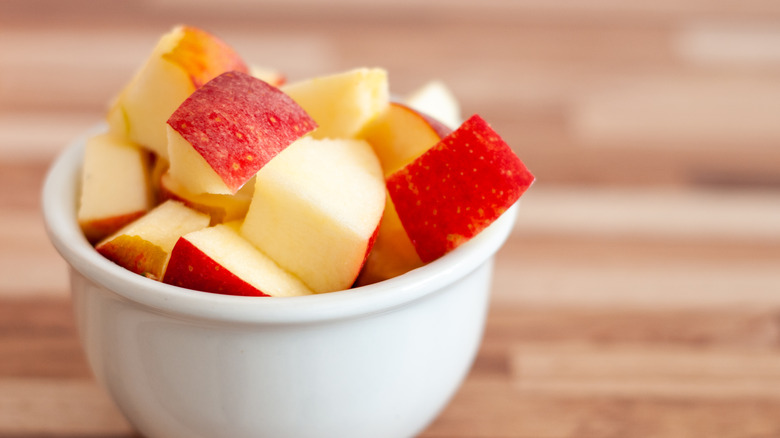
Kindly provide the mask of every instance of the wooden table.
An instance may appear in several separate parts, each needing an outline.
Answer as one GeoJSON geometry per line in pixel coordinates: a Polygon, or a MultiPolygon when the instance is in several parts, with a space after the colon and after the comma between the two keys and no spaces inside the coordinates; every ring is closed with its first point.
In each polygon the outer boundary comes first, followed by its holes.
{"type": "Polygon", "coordinates": [[[467,380],[443,414],[423,433],[423,437],[780,437],[780,108],[780,2],[726,0],[550,1],[329,1],[208,2],[183,0],[41,1],[0,1],[0,387],[0,437],[131,436],[135,434],[93,379],[79,346],[70,309],[65,266],[44,237],[38,197],[46,167],[68,140],[100,119],[107,102],[138,66],[161,33],[180,22],[201,26],[223,37],[254,63],[282,69],[292,80],[369,64],[388,68],[394,93],[404,94],[434,77],[446,82],[461,101],[464,113],[479,113],[496,127],[538,177],[538,183],[526,194],[516,229],[497,260],[491,311],[482,348],[467,380]]]}

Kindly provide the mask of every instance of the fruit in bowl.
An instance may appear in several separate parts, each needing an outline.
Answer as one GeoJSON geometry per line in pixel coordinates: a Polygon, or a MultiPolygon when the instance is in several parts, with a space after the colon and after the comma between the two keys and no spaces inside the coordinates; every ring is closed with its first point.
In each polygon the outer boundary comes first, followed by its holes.
{"type": "Polygon", "coordinates": [[[518,210],[517,201],[534,178],[500,136],[477,115],[456,126],[452,98],[437,85],[402,103],[391,101],[386,71],[364,68],[293,82],[274,69],[249,69],[231,47],[200,29],[178,27],[164,36],[140,71],[118,95],[103,124],[78,139],[62,153],[48,173],[43,194],[44,218],[51,241],[69,265],[74,311],[85,352],[94,374],[134,427],[147,437],[194,436],[396,437],[417,435],[443,408],[467,374],[480,342],[488,303],[493,257],[510,233],[518,210]]]}
{"type": "MultiPolygon", "coordinates": [[[[107,115],[109,129],[90,138],[86,153],[79,213],[82,230],[100,253],[129,270],[162,281],[178,240],[193,247],[181,229],[191,232],[232,222],[230,241],[241,239],[288,277],[301,282],[313,293],[334,292],[393,278],[435,260],[477,235],[516,202],[535,178],[490,125],[476,114],[454,127],[459,105],[441,82],[431,81],[403,102],[391,100],[388,72],[380,68],[362,68],[290,82],[277,69],[249,68],[238,52],[216,37],[195,27],[179,26],[163,36],[139,71],[117,96],[107,115]],[[152,220],[158,205],[175,199],[184,213],[158,221],[152,220]],[[150,221],[157,235],[170,236],[171,242],[139,244],[150,221]],[[207,220],[193,230],[178,222],[197,213],[207,220]]],[[[192,281],[184,281],[178,271],[174,283],[205,292],[233,293],[209,272],[200,264],[192,264],[192,281]]],[[[248,275],[232,272],[244,281],[248,275]]],[[[209,266],[222,266],[216,259],[209,266]]]]}

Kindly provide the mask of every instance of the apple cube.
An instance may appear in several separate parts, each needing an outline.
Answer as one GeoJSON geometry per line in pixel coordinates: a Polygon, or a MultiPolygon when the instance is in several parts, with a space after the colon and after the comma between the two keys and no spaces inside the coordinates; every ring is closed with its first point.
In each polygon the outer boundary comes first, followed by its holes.
{"type": "Polygon", "coordinates": [[[237,227],[221,224],[183,235],[173,248],[162,282],[195,290],[222,294],[248,296],[295,296],[308,295],[312,293],[299,279],[281,268],[277,264],[239,235],[237,227]]]}
{"type": "Polygon", "coordinates": [[[362,68],[332,75],[314,78],[284,85],[281,89],[291,97],[309,113],[320,127],[311,135],[316,138],[354,138],[363,126],[379,114],[389,104],[389,88],[386,70],[375,68],[362,68]]]}
{"type": "Polygon", "coordinates": [[[180,236],[203,228],[209,225],[210,219],[207,215],[196,211],[185,206],[180,202],[169,200],[159,205],[140,218],[132,222],[96,245],[96,250],[105,257],[117,264],[135,273],[157,280],[161,279],[170,253],[180,236]]]}
{"type": "Polygon", "coordinates": [[[453,129],[460,125],[462,120],[458,101],[448,87],[441,81],[435,80],[427,83],[404,98],[404,103],[418,111],[436,119],[453,129]]]}
{"type": "Polygon", "coordinates": [[[369,142],[375,150],[386,176],[392,174],[413,160],[440,141],[445,136],[449,134],[452,130],[436,120],[405,105],[395,102],[391,102],[384,111],[364,127],[358,136],[369,142]]]}
{"type": "Polygon", "coordinates": [[[190,192],[167,172],[160,177],[160,201],[171,199],[176,200],[191,208],[207,214],[211,217],[211,226],[243,218],[248,210],[254,189],[254,185],[251,180],[234,195],[214,194],[206,193],[194,194],[190,192]]]}
{"type": "Polygon", "coordinates": [[[80,202],[77,215],[79,224],[88,240],[93,244],[111,234],[146,213],[151,207],[150,191],[148,181],[148,154],[135,145],[123,139],[106,134],[100,134],[89,138],[85,143],[80,202]]]}
{"type": "MultiPolygon", "coordinates": [[[[385,176],[389,176],[418,157],[452,131],[441,123],[401,103],[391,102],[385,110],[362,130],[360,137],[366,139],[373,147],[382,164],[385,176]]],[[[388,199],[376,241],[358,280],[358,285],[373,283],[400,275],[423,264],[401,223],[391,199],[388,199]]]]}
{"type": "Polygon", "coordinates": [[[305,136],[282,152],[258,172],[254,195],[241,230],[242,235],[282,267],[295,275],[316,293],[337,291],[351,287],[358,275],[372,246],[384,210],[386,193],[381,167],[370,145],[365,141],[353,139],[315,139],[305,136]]]}
{"type": "Polygon", "coordinates": [[[448,136],[411,163],[387,178],[387,189],[405,229],[422,261],[427,263],[438,258],[467,241],[489,225],[517,201],[535,179],[512,150],[482,118],[475,114],[448,136]]]}
{"type": "Polygon", "coordinates": [[[217,77],[194,92],[168,119],[168,140],[171,176],[192,193],[234,194],[268,162],[291,143],[317,126],[310,116],[289,97],[276,88],[261,80],[241,72],[228,72],[217,77]]]}
{"type": "Polygon", "coordinates": [[[128,138],[132,141],[145,147],[162,157],[167,158],[167,140],[165,122],[176,109],[190,94],[213,78],[226,71],[248,71],[248,68],[240,56],[230,47],[215,36],[194,27],[179,26],[162,36],[145,63],[133,78],[114,100],[107,117],[111,132],[128,138]]]}

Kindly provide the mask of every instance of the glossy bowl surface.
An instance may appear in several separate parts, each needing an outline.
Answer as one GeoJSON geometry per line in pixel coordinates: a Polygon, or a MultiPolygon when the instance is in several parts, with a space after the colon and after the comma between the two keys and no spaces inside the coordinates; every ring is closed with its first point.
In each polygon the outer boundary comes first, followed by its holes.
{"type": "Polygon", "coordinates": [[[69,266],[73,306],[82,344],[93,372],[131,424],[145,437],[401,437],[417,435],[437,416],[461,384],[470,367],[480,343],[488,305],[494,255],[510,234],[517,212],[517,204],[481,234],[439,260],[394,279],[361,288],[313,296],[282,298],[235,297],[186,290],[137,276],[101,257],[83,237],[76,220],[80,165],[87,133],[68,146],[49,170],[43,192],[44,219],[50,239],[69,266]]]}

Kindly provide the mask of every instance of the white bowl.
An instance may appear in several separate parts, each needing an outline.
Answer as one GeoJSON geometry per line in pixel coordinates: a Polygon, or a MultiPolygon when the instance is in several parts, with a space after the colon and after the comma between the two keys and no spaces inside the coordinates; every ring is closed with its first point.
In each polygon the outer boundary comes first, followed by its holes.
{"type": "Polygon", "coordinates": [[[83,237],[76,220],[80,166],[86,134],[71,144],[50,168],[43,190],[43,212],[50,239],[70,267],[72,301],[82,344],[93,372],[131,424],[145,437],[340,437],[406,437],[420,433],[446,405],[466,376],[481,341],[489,297],[493,257],[510,233],[518,210],[516,205],[480,235],[438,260],[394,279],[356,289],[306,297],[276,298],[239,297],[198,292],[167,285],[130,273],[100,256],[83,237]]]}

